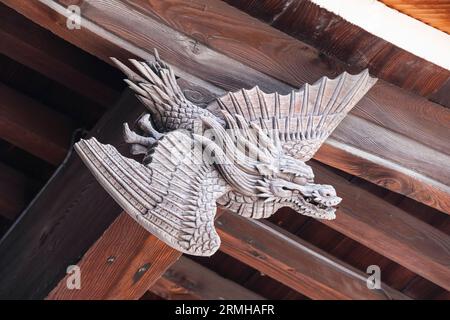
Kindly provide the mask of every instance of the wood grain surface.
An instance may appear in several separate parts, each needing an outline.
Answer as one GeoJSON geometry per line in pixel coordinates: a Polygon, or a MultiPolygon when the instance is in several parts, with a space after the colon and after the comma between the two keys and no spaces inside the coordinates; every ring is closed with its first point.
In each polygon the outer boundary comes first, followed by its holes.
{"type": "Polygon", "coordinates": [[[16,91],[0,83],[0,137],[5,140],[54,165],[59,165],[66,155],[71,139],[72,133],[75,129],[74,125],[69,118],[16,91]]]}
{"type": "Polygon", "coordinates": [[[425,1],[415,0],[380,0],[386,5],[401,12],[447,33],[450,34],[450,1],[446,0],[429,0],[425,1]]]}
{"type": "MultiPolygon", "coordinates": [[[[9,231],[0,241],[0,273],[9,275],[0,279],[0,297],[4,299],[43,299],[65,274],[67,266],[75,264],[79,259],[100,236],[121,211],[117,204],[112,200],[86,168],[77,155],[72,153],[66,162],[55,174],[33,202],[23,213],[20,218],[9,231]]],[[[116,129],[122,125],[123,121],[134,120],[142,111],[142,107],[130,94],[124,96],[115,109],[105,115],[91,133],[105,143],[114,143],[123,150],[122,133],[116,129]]]]}
{"type": "Polygon", "coordinates": [[[259,295],[234,282],[222,277],[216,273],[184,256],[181,256],[179,260],[172,265],[164,274],[149,290],[153,293],[167,300],[261,300],[264,298],[259,295]]]}
{"type": "Polygon", "coordinates": [[[73,300],[140,299],[145,293],[166,271],[183,254],[170,247],[137,224],[126,212],[122,212],[77,264],[81,271],[81,290],[68,290],[67,283],[68,275],[60,281],[48,296],[47,300],[73,300]]]}
{"type": "Polygon", "coordinates": [[[325,54],[340,60],[356,71],[362,68],[369,68],[372,74],[386,81],[442,104],[450,108],[450,102],[438,101],[433,97],[433,93],[441,89],[450,77],[450,71],[436,65],[371,34],[363,29],[346,21],[337,15],[322,8],[308,0],[270,0],[252,1],[226,0],[224,1],[286,33],[319,49],[325,54]]]}
{"type": "Polygon", "coordinates": [[[221,250],[260,271],[301,293],[313,299],[406,299],[404,295],[388,287],[384,287],[384,290],[368,290],[366,283],[366,277],[363,273],[336,259],[322,251],[270,223],[251,220],[231,214],[224,214],[215,222],[222,240],[221,250]]]}

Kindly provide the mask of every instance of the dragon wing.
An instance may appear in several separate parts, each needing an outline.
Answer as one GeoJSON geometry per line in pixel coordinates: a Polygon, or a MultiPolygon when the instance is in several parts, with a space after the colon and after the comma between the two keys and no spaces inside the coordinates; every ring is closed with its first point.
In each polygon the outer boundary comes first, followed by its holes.
{"type": "Polygon", "coordinates": [[[257,124],[263,129],[270,133],[277,132],[283,148],[286,153],[301,161],[306,161],[310,159],[347,114],[375,83],[377,79],[370,77],[367,69],[356,75],[351,75],[345,72],[333,80],[324,76],[312,85],[306,84],[299,90],[295,90],[286,96],[276,93],[266,94],[257,87],[250,90],[243,89],[239,91],[227,94],[208,106],[209,110],[217,115],[217,103],[219,108],[233,115],[239,115],[245,118],[248,122],[257,124]]]}
{"type": "Polygon", "coordinates": [[[194,121],[201,117],[199,116],[216,117],[206,109],[197,106],[187,99],[176,81],[176,77],[171,67],[159,58],[157,51],[155,49],[155,62],[145,62],[129,59],[136,71],[134,71],[118,60],[114,58],[111,59],[117,66],[127,77],[125,81],[135,93],[137,97],[151,114],[156,127],[158,131],[165,132],[178,129],[192,129],[194,121]]]}
{"type": "Polygon", "coordinates": [[[227,184],[213,166],[200,162],[191,149],[193,142],[191,137],[178,131],[173,131],[164,136],[154,148],[150,162],[146,165],[141,164],[134,160],[122,156],[113,146],[101,144],[94,138],[79,141],[75,146],[77,152],[99,182],[127,213],[131,215],[139,224],[165,242],[180,251],[193,255],[210,256],[220,247],[220,239],[214,227],[214,219],[216,212],[216,200],[228,190],[227,184]]]}

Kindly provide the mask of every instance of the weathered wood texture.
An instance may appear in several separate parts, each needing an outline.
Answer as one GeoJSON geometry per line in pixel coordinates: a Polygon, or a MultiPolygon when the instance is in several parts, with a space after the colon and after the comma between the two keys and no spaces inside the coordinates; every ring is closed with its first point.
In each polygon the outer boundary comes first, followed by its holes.
{"type": "MultiPolygon", "coordinates": [[[[137,56],[148,59],[153,59],[149,53],[155,46],[166,61],[175,66],[177,74],[211,90],[216,94],[224,93],[222,89],[233,90],[259,85],[264,91],[277,91],[285,93],[306,82],[313,82],[323,75],[335,76],[345,69],[345,65],[320,53],[315,49],[251,17],[224,3],[213,1],[193,1],[189,2],[173,1],[160,2],[129,0],[125,2],[113,1],[80,1],[82,15],[87,19],[82,30],[69,30],[60,24],[53,22],[64,20],[65,9],[59,1],[46,0],[42,2],[17,2],[9,0],[1,1],[67,40],[106,61],[111,56],[126,58],[137,56]],[[190,38],[155,21],[152,17],[163,21],[187,34],[190,38]],[[204,46],[201,42],[230,56],[233,60],[204,46]],[[289,85],[264,74],[269,74],[290,84],[289,85]],[[121,12],[127,12],[129,19],[123,19],[121,12]],[[214,85],[209,84],[189,74],[193,74],[214,85]],[[60,12],[56,15],[50,4],[60,12]]],[[[450,212],[450,202],[449,177],[441,163],[448,163],[449,120],[450,111],[380,80],[353,111],[354,118],[350,117],[343,122],[333,137],[346,143],[338,148],[346,155],[338,160],[327,157],[328,163],[373,182],[445,212],[450,212]],[[395,137],[401,147],[395,147],[385,136],[395,137]],[[352,130],[352,123],[357,121],[356,126],[363,124],[362,130],[352,130]],[[352,140],[346,141],[351,132],[352,140]],[[361,158],[365,161],[358,165],[361,158]]]]}
{"type": "MultiPolygon", "coordinates": [[[[0,278],[0,297],[6,299],[22,298],[31,299],[37,299],[45,297],[48,293],[64,275],[68,265],[76,263],[83,254],[101,235],[107,227],[121,211],[86,168],[76,154],[72,154],[66,163],[57,172],[44,189],[0,242],[0,273],[9,276],[0,278]]],[[[124,146],[119,128],[124,121],[133,121],[142,111],[141,105],[130,95],[125,95],[114,110],[106,114],[100,123],[93,129],[92,133],[106,143],[113,143],[124,146]]]]}
{"type": "MultiPolygon", "coordinates": [[[[258,297],[243,289],[235,293],[230,282],[216,277],[212,272],[197,270],[195,274],[189,274],[188,270],[193,268],[192,264],[171,267],[158,282],[154,283],[181,254],[165,245],[138,225],[123,212],[77,264],[82,271],[82,290],[68,290],[66,284],[66,278],[60,281],[58,285],[46,299],[138,299],[155,283],[151,291],[167,298],[184,298],[211,299],[215,298],[234,299],[240,298],[253,299],[258,297]]],[[[384,291],[370,290],[366,287],[366,278],[364,274],[280,230],[275,230],[273,225],[263,224],[233,215],[228,214],[221,217],[217,223],[223,243],[222,250],[279,281],[312,298],[319,299],[403,299],[407,297],[385,286],[384,291]]]]}
{"type": "Polygon", "coordinates": [[[24,208],[30,197],[30,190],[33,186],[33,182],[22,173],[1,163],[0,164],[0,215],[10,220],[14,220],[24,208]]]}
{"type": "Polygon", "coordinates": [[[111,107],[119,96],[119,92],[108,86],[102,81],[96,78],[95,71],[103,72],[103,70],[98,70],[98,66],[93,67],[95,62],[92,57],[80,55],[77,48],[67,44],[63,40],[44,29],[35,25],[30,21],[23,17],[18,16],[13,10],[3,5],[0,5],[0,53],[1,53],[35,70],[53,80],[63,84],[72,90],[90,99],[107,108],[111,107]]]}
{"type": "MultiPolygon", "coordinates": [[[[43,104],[71,118],[77,127],[81,127],[92,128],[105,112],[105,108],[91,100],[80,95],[62,84],[52,80],[44,75],[0,53],[0,82],[43,104]]],[[[99,63],[110,68],[110,66],[97,59],[99,63]]],[[[115,81],[120,82],[121,77],[115,77],[115,81]]],[[[80,48],[76,50],[85,53],[80,48]]],[[[16,15],[21,16],[17,12],[16,15]]],[[[0,3],[0,6],[4,5],[0,3]]]]}
{"type": "MultiPolygon", "coordinates": [[[[288,34],[317,48],[326,54],[344,62],[355,72],[364,68],[369,68],[372,74],[386,81],[413,92],[430,98],[435,101],[430,95],[441,88],[450,76],[450,71],[438,66],[371,34],[363,29],[348,22],[336,15],[307,0],[272,0],[252,1],[224,0],[228,3],[288,34]]],[[[450,107],[446,102],[445,106],[450,107]]]]}
{"type": "Polygon", "coordinates": [[[353,239],[446,289],[450,290],[450,272],[448,267],[450,263],[450,236],[413,217],[406,212],[368,192],[352,184],[342,177],[333,173],[318,163],[312,163],[317,183],[327,183],[335,186],[338,194],[344,199],[340,205],[336,214],[338,218],[332,221],[321,221],[326,225],[353,239]]]}
{"type": "Polygon", "coordinates": [[[70,143],[74,126],[70,119],[39,103],[4,85],[0,84],[0,137],[13,144],[42,159],[54,165],[58,165],[64,158],[70,143]]]}
{"type": "Polygon", "coordinates": [[[145,293],[166,271],[182,254],[170,247],[140,226],[127,213],[123,212],[110,226],[106,231],[88,251],[77,264],[81,271],[81,290],[69,290],[66,284],[68,276],[60,281],[46,299],[52,300],[92,300],[115,299],[140,299],[145,293]]]}
{"type": "MultiPolygon", "coordinates": [[[[404,267],[348,237],[332,229],[316,220],[308,219],[305,223],[301,223],[305,219],[301,219],[294,211],[288,210],[284,210],[288,212],[279,212],[271,221],[277,224],[281,223],[284,228],[312,244],[324,250],[328,253],[346,262],[360,270],[365,271],[369,265],[377,265],[381,268],[382,278],[386,284],[402,292],[406,286],[417,277],[428,284],[428,290],[437,291],[447,291],[417,275],[404,267]]],[[[436,228],[450,236],[450,217],[401,195],[392,193],[387,190],[357,178],[352,178],[350,183],[354,186],[368,191],[377,197],[384,199],[393,205],[400,208],[407,213],[436,228]]],[[[425,299],[432,298],[426,291],[420,290],[411,296],[409,290],[407,294],[413,298],[425,299]]],[[[372,202],[379,199],[372,198],[372,202]]],[[[370,199],[365,199],[361,201],[370,201],[370,199]]],[[[344,176],[348,180],[350,179],[345,174],[344,176]]],[[[421,237],[419,233],[416,237],[421,237]]]]}
{"type": "Polygon", "coordinates": [[[415,0],[380,0],[386,5],[403,13],[443,31],[450,34],[450,2],[446,0],[429,0],[425,1],[415,0]]]}
{"type": "Polygon", "coordinates": [[[182,256],[179,260],[170,267],[164,274],[150,289],[150,291],[167,300],[260,300],[264,298],[232,281],[226,279],[186,257],[182,256]]]}
{"type": "Polygon", "coordinates": [[[220,217],[216,223],[222,242],[221,250],[301,293],[313,299],[375,299],[406,298],[403,295],[385,286],[384,291],[378,290],[369,290],[366,285],[366,276],[361,272],[351,267],[320,250],[267,222],[261,222],[226,213],[220,217]]]}

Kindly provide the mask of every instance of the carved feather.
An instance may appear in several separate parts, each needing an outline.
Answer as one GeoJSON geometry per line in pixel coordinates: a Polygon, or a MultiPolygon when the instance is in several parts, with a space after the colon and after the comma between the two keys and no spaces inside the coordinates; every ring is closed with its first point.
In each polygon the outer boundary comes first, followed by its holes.
{"type": "Polygon", "coordinates": [[[164,136],[154,148],[150,163],[143,165],[131,159],[121,156],[113,146],[101,144],[94,138],[79,141],[75,147],[82,159],[101,184],[126,212],[132,216],[137,222],[160,239],[178,250],[193,255],[211,255],[220,247],[220,239],[214,228],[214,219],[216,212],[216,200],[229,190],[226,183],[212,166],[199,161],[191,151],[193,140],[187,135],[178,131],[174,131],[164,136]]]}
{"type": "MultiPolygon", "coordinates": [[[[295,90],[287,95],[281,95],[277,93],[265,93],[257,87],[249,90],[244,89],[225,95],[217,100],[219,108],[233,115],[240,115],[250,122],[258,124],[265,130],[271,132],[277,132],[282,145],[286,153],[302,161],[306,161],[310,159],[347,114],[375,83],[377,79],[370,77],[367,69],[356,75],[351,75],[345,72],[333,80],[324,76],[312,85],[306,84],[299,90],[295,90]]],[[[212,105],[208,107],[212,112],[217,105],[212,105]]]]}
{"type": "Polygon", "coordinates": [[[129,59],[135,70],[133,70],[117,59],[112,58],[112,60],[117,66],[127,77],[125,81],[135,93],[137,97],[151,114],[156,127],[159,131],[164,132],[179,129],[192,129],[194,121],[203,116],[215,118],[215,116],[207,110],[197,106],[188,100],[179,86],[172,68],[159,58],[157,51],[155,49],[155,62],[146,62],[129,59]]]}

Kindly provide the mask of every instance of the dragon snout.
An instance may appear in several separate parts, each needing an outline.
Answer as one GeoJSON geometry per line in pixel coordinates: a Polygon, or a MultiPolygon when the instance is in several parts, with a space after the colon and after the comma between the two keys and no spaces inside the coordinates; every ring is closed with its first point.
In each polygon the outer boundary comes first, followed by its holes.
{"type": "Polygon", "coordinates": [[[332,196],[334,197],[327,198],[321,197],[323,198],[316,198],[315,200],[326,206],[331,207],[337,206],[342,200],[343,199],[337,196],[332,196]]]}
{"type": "Polygon", "coordinates": [[[342,198],[338,197],[335,190],[332,186],[328,185],[322,185],[311,193],[315,201],[320,204],[329,207],[333,207],[338,205],[342,200],[342,198]]]}

